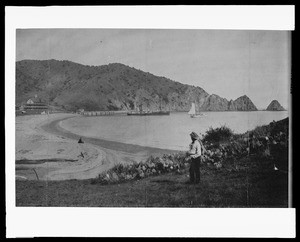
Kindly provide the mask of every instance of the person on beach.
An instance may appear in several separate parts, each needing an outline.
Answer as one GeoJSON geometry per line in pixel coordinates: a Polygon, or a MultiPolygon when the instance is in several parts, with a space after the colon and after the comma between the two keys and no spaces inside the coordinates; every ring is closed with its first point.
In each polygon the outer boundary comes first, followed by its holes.
{"type": "MultiPolygon", "coordinates": [[[[84,148],[80,145],[81,147],[79,148],[83,151],[80,151],[80,155],[77,156],[80,157],[84,158],[83,149],[84,148]]],[[[80,138],[78,141],[79,144],[82,144],[84,143],[81,137],[80,138]]]]}
{"type": "Polygon", "coordinates": [[[190,181],[187,183],[199,183],[200,181],[200,167],[201,149],[201,145],[199,141],[200,138],[199,135],[194,132],[193,131],[190,135],[190,136],[192,140],[191,144],[189,146],[189,151],[186,152],[188,159],[192,160],[190,162],[190,167],[189,171],[190,175],[190,181]]]}

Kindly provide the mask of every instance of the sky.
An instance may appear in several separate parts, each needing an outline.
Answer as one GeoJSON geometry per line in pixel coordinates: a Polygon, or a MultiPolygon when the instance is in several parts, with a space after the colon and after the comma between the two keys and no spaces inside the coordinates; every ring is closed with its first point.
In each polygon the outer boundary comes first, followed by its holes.
{"type": "Polygon", "coordinates": [[[201,87],[210,94],[216,94],[229,100],[237,98],[246,94],[260,110],[266,108],[271,101],[276,99],[287,109],[289,104],[290,62],[290,32],[286,31],[224,30],[183,30],[145,29],[16,29],[16,61],[27,59],[41,60],[54,59],[71,61],[86,65],[103,65],[111,63],[121,63],[159,76],[163,76],[182,83],[201,87]]]}

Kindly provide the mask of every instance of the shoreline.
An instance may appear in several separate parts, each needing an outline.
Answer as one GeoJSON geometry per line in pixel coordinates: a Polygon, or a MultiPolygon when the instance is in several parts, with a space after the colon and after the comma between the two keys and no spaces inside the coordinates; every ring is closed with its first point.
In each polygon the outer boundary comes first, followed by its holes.
{"type": "Polygon", "coordinates": [[[16,119],[16,148],[15,152],[16,156],[15,161],[15,174],[17,179],[34,180],[56,180],[79,179],[87,179],[95,177],[100,173],[110,168],[112,164],[107,158],[107,154],[98,147],[91,144],[79,144],[65,137],[45,132],[41,127],[46,124],[55,120],[75,115],[66,114],[65,112],[60,114],[44,115],[37,115],[23,116],[16,119]]]}
{"type": "Polygon", "coordinates": [[[133,144],[129,144],[116,141],[112,141],[98,138],[93,138],[85,136],[81,136],[73,133],[61,127],[59,124],[62,121],[70,118],[77,117],[75,116],[71,116],[73,117],[68,117],[52,121],[52,122],[42,125],[41,128],[45,131],[52,134],[64,136],[65,137],[74,140],[79,140],[80,136],[85,142],[101,147],[100,148],[108,149],[112,151],[123,152],[131,154],[134,154],[142,152],[146,152],[149,156],[152,155],[162,155],[168,153],[172,153],[179,152],[179,150],[174,150],[143,146],[133,144]]]}
{"type": "Polygon", "coordinates": [[[145,161],[150,155],[157,156],[164,154],[178,152],[176,151],[134,145],[94,138],[84,137],[74,134],[60,127],[60,122],[66,119],[76,117],[76,115],[62,113],[60,114],[53,114],[48,116],[38,115],[22,116],[16,119],[16,148],[15,171],[16,179],[27,180],[52,180],[89,179],[97,177],[99,174],[119,163],[128,163],[145,161]],[[83,144],[77,143],[80,136],[84,140],[83,144]],[[82,158],[79,154],[83,154],[82,158]]]}

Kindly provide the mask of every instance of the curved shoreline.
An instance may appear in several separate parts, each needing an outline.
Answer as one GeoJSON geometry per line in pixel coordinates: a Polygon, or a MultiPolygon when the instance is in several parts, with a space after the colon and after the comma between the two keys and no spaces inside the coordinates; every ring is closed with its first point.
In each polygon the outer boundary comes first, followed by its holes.
{"type": "Polygon", "coordinates": [[[68,117],[55,120],[45,124],[41,126],[42,129],[47,132],[53,134],[63,136],[70,139],[75,140],[79,140],[80,137],[84,139],[84,142],[86,142],[100,147],[106,149],[114,151],[123,152],[130,154],[145,153],[149,156],[152,155],[161,155],[169,153],[173,153],[180,152],[177,150],[161,149],[159,148],[149,147],[131,144],[121,143],[123,142],[111,141],[97,138],[85,137],[87,136],[82,136],[72,133],[69,131],[63,128],[59,125],[59,122],[70,118],[77,117],[75,116],[71,117],[68,117]]]}
{"type": "Polygon", "coordinates": [[[83,144],[79,144],[73,140],[65,137],[47,132],[40,127],[44,125],[56,120],[68,117],[74,117],[74,115],[63,113],[62,114],[44,115],[25,115],[16,119],[16,148],[15,152],[16,156],[15,163],[16,179],[20,179],[21,175],[29,180],[51,180],[88,179],[97,177],[102,172],[108,169],[116,163],[120,161],[119,157],[113,156],[99,147],[89,143],[83,144]]]}

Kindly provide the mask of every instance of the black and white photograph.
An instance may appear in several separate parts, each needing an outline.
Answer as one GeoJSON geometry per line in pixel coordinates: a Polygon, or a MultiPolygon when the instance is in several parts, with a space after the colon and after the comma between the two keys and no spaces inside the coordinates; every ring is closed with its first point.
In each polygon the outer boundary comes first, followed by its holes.
{"type": "Polygon", "coordinates": [[[292,31],[286,30],[147,28],[81,28],[71,27],[21,28],[15,28],[14,80],[15,90],[15,147],[14,154],[15,208],[59,207],[110,208],[286,208],[291,207],[291,104],[291,49],[292,31]]]}

